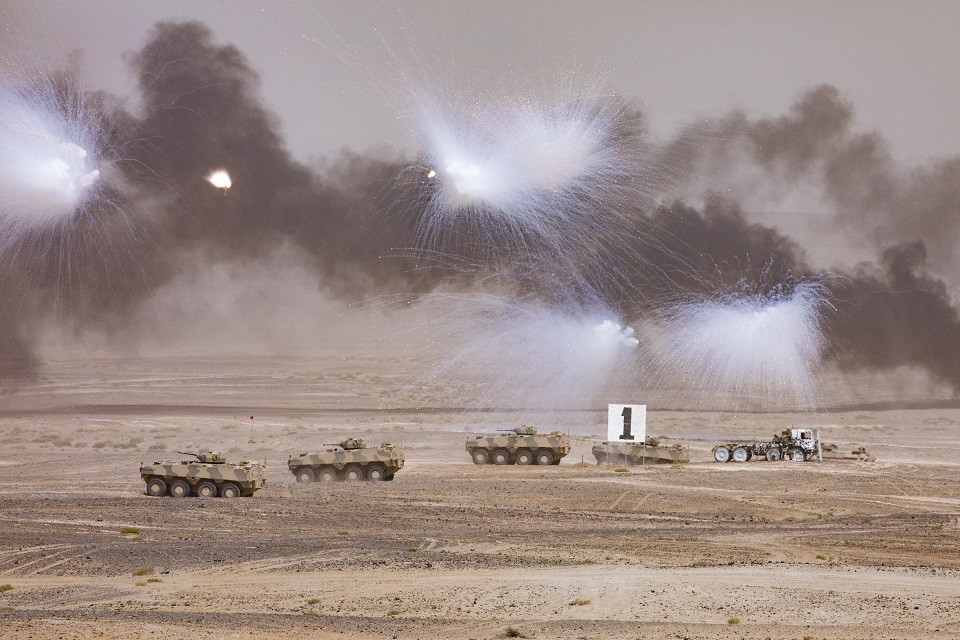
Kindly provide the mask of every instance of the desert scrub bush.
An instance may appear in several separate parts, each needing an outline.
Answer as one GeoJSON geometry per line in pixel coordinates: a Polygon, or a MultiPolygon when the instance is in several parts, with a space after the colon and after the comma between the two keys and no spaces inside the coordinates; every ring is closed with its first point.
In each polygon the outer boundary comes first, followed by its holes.
{"type": "Polygon", "coordinates": [[[827,560],[827,556],[823,554],[817,554],[816,557],[816,559],[821,560],[827,560]]]}
{"type": "Polygon", "coordinates": [[[934,525],[930,528],[934,531],[940,531],[944,528],[942,524],[935,524],[937,525],[934,525]]]}
{"type": "Polygon", "coordinates": [[[163,579],[157,578],[149,578],[145,581],[148,583],[161,583],[163,579]]]}
{"type": "Polygon", "coordinates": [[[413,547],[407,549],[408,552],[413,553],[417,552],[417,548],[413,547]]]}
{"type": "Polygon", "coordinates": [[[135,583],[135,586],[142,587],[147,585],[147,582],[143,581],[139,581],[135,583]]]}
{"type": "Polygon", "coordinates": [[[581,560],[580,564],[593,565],[591,564],[596,564],[596,560],[595,560],[591,558],[588,558],[581,560]]]}
{"type": "Polygon", "coordinates": [[[519,630],[513,627],[508,627],[504,633],[505,637],[512,638],[526,638],[526,636],[519,630]]]}
{"type": "Polygon", "coordinates": [[[10,584],[2,584],[4,585],[0,585],[0,592],[5,592],[13,589],[13,586],[10,584]]]}
{"type": "Polygon", "coordinates": [[[622,473],[629,472],[628,468],[620,467],[614,469],[614,472],[618,473],[622,473]]]}
{"type": "Polygon", "coordinates": [[[102,449],[107,447],[109,443],[105,441],[98,441],[98,442],[93,443],[92,448],[97,449],[102,449]]]}
{"type": "Polygon", "coordinates": [[[144,566],[132,572],[134,576],[139,576],[154,575],[155,571],[154,567],[150,566],[144,566]]]}
{"type": "Polygon", "coordinates": [[[391,617],[393,617],[401,613],[400,612],[399,610],[392,609],[386,613],[386,616],[391,617]]]}
{"type": "Polygon", "coordinates": [[[317,598],[312,598],[307,600],[307,604],[310,605],[315,605],[319,603],[321,601],[317,598]]]}
{"type": "Polygon", "coordinates": [[[310,616],[316,616],[319,614],[315,611],[311,610],[307,611],[303,614],[310,616]]]}
{"type": "Polygon", "coordinates": [[[124,535],[133,534],[139,534],[140,532],[139,527],[130,526],[129,527],[125,527],[120,530],[120,533],[124,535]]]}
{"type": "Polygon", "coordinates": [[[587,599],[578,599],[580,598],[572,600],[569,604],[571,606],[583,606],[591,604],[591,600],[587,599]]]}
{"type": "Polygon", "coordinates": [[[731,618],[727,621],[729,625],[736,625],[740,623],[740,619],[738,618],[731,618]]]}

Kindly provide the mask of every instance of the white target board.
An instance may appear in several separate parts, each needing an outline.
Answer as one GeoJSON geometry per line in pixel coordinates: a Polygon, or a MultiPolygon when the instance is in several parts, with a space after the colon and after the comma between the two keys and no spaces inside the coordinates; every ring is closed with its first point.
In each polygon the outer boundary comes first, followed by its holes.
{"type": "Polygon", "coordinates": [[[646,405],[616,404],[608,404],[608,441],[613,442],[621,441],[643,443],[646,435],[646,405]]]}

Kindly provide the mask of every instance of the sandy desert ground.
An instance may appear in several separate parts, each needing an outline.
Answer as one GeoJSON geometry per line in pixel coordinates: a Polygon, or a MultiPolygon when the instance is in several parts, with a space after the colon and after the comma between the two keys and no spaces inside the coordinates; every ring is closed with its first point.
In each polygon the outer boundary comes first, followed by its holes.
{"type": "Polygon", "coordinates": [[[0,402],[0,636],[4,638],[496,638],[511,635],[542,638],[960,638],[960,409],[854,410],[808,414],[735,414],[649,410],[648,431],[689,445],[690,464],[618,470],[594,465],[589,449],[604,431],[602,412],[566,412],[544,428],[570,430],[574,451],[556,467],[476,467],[462,449],[468,433],[508,427],[530,419],[507,410],[478,413],[416,401],[385,359],[331,357],[324,359],[214,358],[116,359],[64,358],[35,381],[3,389],[0,402]],[[237,458],[267,459],[269,484],[251,499],[148,498],[137,470],[142,461],[180,458],[175,451],[207,446],[237,458]],[[403,443],[408,463],[393,482],[327,486],[297,484],[285,465],[288,454],[308,451],[347,435],[403,443]],[[731,438],[759,438],[800,425],[812,425],[843,449],[865,444],[877,462],[717,464],[710,459],[710,445],[731,438]]]}

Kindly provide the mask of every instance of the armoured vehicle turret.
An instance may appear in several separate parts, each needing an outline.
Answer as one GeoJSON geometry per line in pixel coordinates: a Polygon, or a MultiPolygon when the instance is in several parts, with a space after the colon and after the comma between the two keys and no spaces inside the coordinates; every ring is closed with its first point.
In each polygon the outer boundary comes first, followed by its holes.
{"type": "Polygon", "coordinates": [[[141,477],[146,483],[146,494],[155,497],[165,496],[180,497],[194,496],[203,497],[248,497],[266,484],[265,464],[245,460],[237,463],[228,463],[222,454],[208,450],[195,453],[189,452],[176,452],[183,455],[192,456],[190,460],[157,462],[142,465],[140,469],[141,477]]]}
{"type": "Polygon", "coordinates": [[[569,436],[557,430],[549,434],[538,434],[535,427],[524,425],[513,429],[501,430],[496,434],[478,435],[466,441],[465,447],[476,465],[492,463],[498,465],[514,464],[521,465],[555,465],[570,452],[571,444],[569,436]]]}
{"type": "Polygon", "coordinates": [[[372,481],[393,480],[395,473],[404,467],[405,458],[404,451],[400,446],[390,443],[382,443],[377,447],[368,447],[362,438],[348,438],[336,444],[324,444],[328,449],[322,452],[306,453],[291,457],[288,461],[288,467],[299,482],[317,482],[357,481],[366,479],[372,481]]]}
{"type": "Polygon", "coordinates": [[[624,441],[607,441],[599,443],[593,446],[592,451],[599,465],[608,462],[630,466],[635,465],[659,464],[689,462],[689,456],[687,450],[680,444],[665,445],[661,444],[658,438],[647,436],[643,443],[624,441]]]}

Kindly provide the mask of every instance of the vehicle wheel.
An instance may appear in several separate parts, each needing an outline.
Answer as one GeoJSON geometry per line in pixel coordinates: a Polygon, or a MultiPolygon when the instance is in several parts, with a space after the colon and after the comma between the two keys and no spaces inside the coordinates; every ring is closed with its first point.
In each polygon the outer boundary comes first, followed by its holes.
{"type": "Polygon", "coordinates": [[[386,472],[383,466],[378,464],[373,464],[367,471],[367,481],[383,481],[386,476],[386,472]]]}
{"type": "Polygon", "coordinates": [[[779,448],[774,447],[768,450],[765,455],[767,461],[778,461],[782,458],[782,454],[779,448]]]}
{"type": "Polygon", "coordinates": [[[554,464],[554,456],[550,451],[546,450],[542,450],[536,453],[536,464],[543,466],[554,464]]]}
{"type": "Polygon", "coordinates": [[[724,463],[730,461],[730,451],[725,447],[718,447],[714,452],[714,457],[717,462],[724,463]]]}
{"type": "Polygon", "coordinates": [[[362,469],[358,466],[354,465],[350,465],[345,468],[343,472],[344,480],[348,482],[354,482],[358,481],[363,480],[364,476],[362,469]]]}
{"type": "Polygon", "coordinates": [[[733,450],[732,457],[733,461],[740,463],[748,461],[748,450],[744,447],[738,447],[733,450]]]}
{"type": "Polygon", "coordinates": [[[490,460],[489,454],[486,450],[482,449],[475,449],[472,454],[472,459],[475,464],[480,465],[488,464],[490,460]]]}
{"type": "Polygon", "coordinates": [[[336,470],[330,467],[325,468],[321,469],[317,478],[319,482],[327,484],[334,483],[338,481],[338,476],[336,470]]]}
{"type": "Polygon", "coordinates": [[[220,490],[220,496],[223,498],[236,498],[240,497],[241,493],[240,489],[236,484],[227,482],[223,485],[220,490]]]}
{"type": "Polygon", "coordinates": [[[791,451],[791,461],[797,462],[801,462],[805,460],[805,455],[803,449],[796,448],[791,451]]]}
{"type": "Polygon", "coordinates": [[[602,454],[598,456],[597,457],[597,464],[599,465],[607,463],[608,459],[606,454],[602,454]]]}
{"type": "Polygon", "coordinates": [[[533,463],[534,459],[533,454],[528,451],[522,450],[517,453],[516,460],[516,465],[529,465],[533,463]]]}
{"type": "Polygon", "coordinates": [[[166,495],[168,487],[165,481],[160,478],[152,478],[147,482],[146,489],[146,494],[153,497],[160,497],[166,495]]]}
{"type": "Polygon", "coordinates": [[[195,492],[198,497],[205,498],[212,498],[218,496],[218,491],[215,485],[212,482],[204,481],[197,484],[195,488],[195,492]]]}
{"type": "Polygon", "coordinates": [[[492,460],[495,465],[506,465],[510,463],[510,457],[509,453],[505,450],[500,449],[495,451],[491,457],[492,460]]]}
{"type": "Polygon", "coordinates": [[[191,492],[191,488],[189,484],[183,480],[177,479],[170,484],[169,492],[172,497],[180,498],[189,496],[191,492]]]}
{"type": "Polygon", "coordinates": [[[297,482],[301,483],[305,483],[314,482],[316,478],[314,473],[312,469],[308,467],[302,467],[297,470],[296,477],[297,482]]]}

